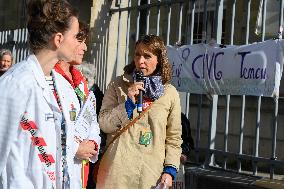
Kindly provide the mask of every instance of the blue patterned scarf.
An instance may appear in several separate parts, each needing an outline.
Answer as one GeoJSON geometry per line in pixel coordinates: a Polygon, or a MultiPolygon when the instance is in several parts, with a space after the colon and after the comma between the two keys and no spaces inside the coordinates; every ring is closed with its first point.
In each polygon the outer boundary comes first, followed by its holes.
{"type": "MultiPolygon", "coordinates": [[[[164,85],[162,84],[162,80],[161,76],[157,75],[153,76],[143,76],[144,82],[144,89],[145,89],[143,97],[149,98],[154,101],[155,100],[156,100],[164,94],[164,85]]],[[[133,76],[134,81],[136,81],[136,75],[134,71],[133,76]]]]}

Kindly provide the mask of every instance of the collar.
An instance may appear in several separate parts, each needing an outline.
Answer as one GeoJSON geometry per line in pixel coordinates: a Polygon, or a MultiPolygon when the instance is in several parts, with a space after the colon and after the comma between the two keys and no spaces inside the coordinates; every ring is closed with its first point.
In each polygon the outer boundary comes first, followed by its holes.
{"type": "MultiPolygon", "coordinates": [[[[75,86],[73,80],[73,76],[71,72],[72,78],[68,77],[66,73],[65,75],[65,73],[60,66],[59,62],[58,64],[57,62],[54,68],[55,71],[61,75],[70,83],[74,90],[75,86]]],[[[71,71],[71,67],[70,65],[70,69],[71,71]]]]}
{"type": "Polygon", "coordinates": [[[133,77],[132,76],[132,75],[124,73],[122,76],[122,80],[124,81],[133,83],[134,81],[133,77]]]}
{"type": "Polygon", "coordinates": [[[70,72],[72,76],[72,78],[68,77],[65,73],[61,68],[59,63],[57,63],[54,68],[56,72],[62,75],[71,85],[75,91],[75,92],[79,90],[83,92],[85,97],[87,97],[89,93],[88,87],[88,83],[86,79],[83,75],[76,67],[71,65],[69,69],[70,72]]]}
{"type": "Polygon", "coordinates": [[[33,54],[31,55],[29,55],[26,59],[26,60],[34,75],[36,80],[42,89],[48,88],[49,87],[45,79],[45,76],[43,71],[35,55],[33,54]]]}

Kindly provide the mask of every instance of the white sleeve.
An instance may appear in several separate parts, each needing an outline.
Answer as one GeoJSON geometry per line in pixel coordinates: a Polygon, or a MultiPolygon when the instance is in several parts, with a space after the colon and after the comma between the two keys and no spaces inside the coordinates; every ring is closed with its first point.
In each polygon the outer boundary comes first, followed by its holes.
{"type": "MultiPolygon", "coordinates": [[[[88,138],[89,140],[93,140],[97,143],[98,147],[98,152],[99,150],[101,141],[100,132],[99,123],[98,125],[97,118],[93,123],[91,127],[90,128],[90,133],[88,138]]],[[[91,162],[94,163],[98,160],[98,154],[96,155],[91,158],[90,159],[91,162]]]]}
{"type": "Polygon", "coordinates": [[[0,115],[1,113],[0,120],[0,172],[1,174],[6,165],[7,161],[8,155],[11,149],[11,145],[15,139],[17,141],[17,132],[19,128],[20,119],[25,110],[28,99],[27,89],[26,89],[17,81],[12,77],[7,76],[0,79],[0,115]]]}

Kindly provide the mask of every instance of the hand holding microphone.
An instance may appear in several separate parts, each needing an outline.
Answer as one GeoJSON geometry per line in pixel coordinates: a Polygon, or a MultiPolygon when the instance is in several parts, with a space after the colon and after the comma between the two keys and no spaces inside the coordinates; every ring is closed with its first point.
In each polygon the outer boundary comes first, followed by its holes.
{"type": "MultiPolygon", "coordinates": [[[[139,91],[139,92],[137,104],[137,112],[140,113],[143,111],[143,92],[140,88],[139,91]]],[[[143,73],[142,71],[137,71],[135,72],[136,76],[136,82],[144,82],[143,73]]]]}
{"type": "MultiPolygon", "coordinates": [[[[135,72],[135,78],[136,78],[133,84],[130,85],[128,89],[128,94],[127,94],[130,99],[131,99],[134,104],[143,104],[143,94],[144,88],[143,89],[144,82],[143,75],[142,71],[141,73],[135,72]],[[138,79],[137,77],[138,75],[138,79]]],[[[141,110],[141,112],[137,112],[139,113],[143,112],[141,110]]],[[[140,111],[140,109],[138,110],[140,111]]]]}

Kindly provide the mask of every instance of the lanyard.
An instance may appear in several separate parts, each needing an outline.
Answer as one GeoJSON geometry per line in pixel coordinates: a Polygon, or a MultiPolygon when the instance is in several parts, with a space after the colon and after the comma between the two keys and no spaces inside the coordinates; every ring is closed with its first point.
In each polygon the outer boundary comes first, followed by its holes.
{"type": "Polygon", "coordinates": [[[62,106],[58,93],[58,91],[54,80],[54,76],[52,72],[54,90],[54,94],[57,102],[62,114],[61,129],[61,142],[62,154],[61,158],[62,164],[62,174],[63,178],[62,185],[62,189],[69,189],[70,187],[70,178],[68,170],[67,157],[67,147],[66,143],[67,139],[66,128],[66,121],[64,117],[62,106]]]}

